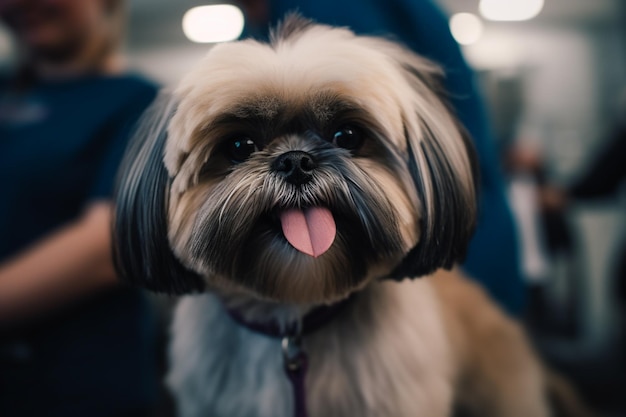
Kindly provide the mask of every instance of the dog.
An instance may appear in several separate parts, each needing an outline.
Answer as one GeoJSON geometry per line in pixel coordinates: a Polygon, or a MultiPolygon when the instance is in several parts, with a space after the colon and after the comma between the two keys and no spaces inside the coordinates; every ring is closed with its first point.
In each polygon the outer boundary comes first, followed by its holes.
{"type": "Polygon", "coordinates": [[[569,388],[540,364],[519,325],[505,316],[475,283],[465,278],[454,264],[462,259],[476,222],[477,164],[471,142],[445,103],[439,83],[439,68],[394,42],[377,37],[357,36],[347,28],[333,28],[291,15],[273,33],[269,43],[247,40],[217,45],[146,117],[124,160],[116,200],[114,253],[119,274],[130,282],[158,292],[185,294],[175,311],[170,371],[167,381],[175,395],[180,416],[273,417],[419,416],[444,417],[459,411],[482,417],[545,417],[554,415],[549,397],[564,399],[572,416],[588,416],[569,388]]]}

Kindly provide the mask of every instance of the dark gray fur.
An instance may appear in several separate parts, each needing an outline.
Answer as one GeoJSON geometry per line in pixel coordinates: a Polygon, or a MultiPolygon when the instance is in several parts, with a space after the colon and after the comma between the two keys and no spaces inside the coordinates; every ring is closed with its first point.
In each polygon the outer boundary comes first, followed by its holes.
{"type": "Polygon", "coordinates": [[[139,285],[154,291],[172,294],[180,294],[203,291],[204,283],[200,277],[183,266],[174,256],[170,247],[167,235],[167,207],[170,181],[163,162],[163,150],[167,138],[166,127],[176,106],[167,94],[161,94],[145,115],[135,136],[128,147],[119,172],[115,195],[114,242],[114,261],[121,278],[133,284],[139,285]]]}

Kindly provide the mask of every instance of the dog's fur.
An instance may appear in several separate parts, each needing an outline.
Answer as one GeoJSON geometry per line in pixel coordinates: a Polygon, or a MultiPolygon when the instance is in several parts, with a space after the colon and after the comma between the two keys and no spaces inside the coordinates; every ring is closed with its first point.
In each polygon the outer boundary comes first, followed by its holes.
{"type": "Polygon", "coordinates": [[[180,293],[208,290],[205,294],[184,298],[176,310],[169,383],[176,395],[181,416],[292,416],[293,399],[281,360],[280,341],[254,333],[232,321],[224,305],[255,321],[275,320],[285,327],[317,305],[332,303],[357,293],[342,313],[303,341],[311,361],[306,383],[310,416],[450,416],[455,404],[482,417],[548,417],[547,379],[518,326],[506,318],[475,285],[463,279],[457,270],[443,271],[462,258],[476,218],[476,165],[471,145],[441,99],[435,66],[396,44],[382,39],[358,36],[346,29],[326,27],[292,16],[266,44],[251,40],[219,45],[157,106],[127,154],[117,198],[115,262],[124,278],[157,291],[180,293]],[[277,217],[282,209],[318,206],[329,208],[337,223],[337,236],[331,248],[317,259],[295,250],[281,233],[277,217]],[[290,151],[306,152],[318,166],[304,184],[289,183],[273,166],[278,157],[290,151]],[[362,140],[344,150],[333,141],[333,134],[348,124],[362,140]],[[251,156],[237,159],[229,146],[240,138],[255,142],[251,156]],[[428,276],[417,281],[402,278],[428,276]]]}

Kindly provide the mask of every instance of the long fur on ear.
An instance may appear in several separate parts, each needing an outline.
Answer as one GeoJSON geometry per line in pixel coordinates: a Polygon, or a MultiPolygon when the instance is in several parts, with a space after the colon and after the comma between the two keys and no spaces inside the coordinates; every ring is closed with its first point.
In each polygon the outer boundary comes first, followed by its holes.
{"type": "Polygon", "coordinates": [[[400,47],[392,49],[391,54],[402,69],[415,97],[411,101],[415,107],[411,113],[405,116],[404,124],[409,157],[409,169],[422,203],[421,234],[418,244],[408,254],[392,274],[392,278],[418,277],[429,274],[440,268],[451,268],[455,263],[463,260],[476,223],[477,205],[478,166],[474,147],[467,133],[450,111],[442,96],[443,90],[438,82],[439,72],[431,63],[400,47]]]}
{"type": "Polygon", "coordinates": [[[119,172],[115,196],[115,212],[113,236],[113,250],[115,266],[122,279],[157,292],[173,294],[182,294],[201,291],[204,287],[204,282],[201,277],[185,268],[172,253],[169,245],[167,233],[167,213],[170,179],[163,162],[164,145],[167,139],[167,127],[176,107],[175,103],[168,94],[162,93],[143,118],[138,129],[127,150],[119,172]]]}

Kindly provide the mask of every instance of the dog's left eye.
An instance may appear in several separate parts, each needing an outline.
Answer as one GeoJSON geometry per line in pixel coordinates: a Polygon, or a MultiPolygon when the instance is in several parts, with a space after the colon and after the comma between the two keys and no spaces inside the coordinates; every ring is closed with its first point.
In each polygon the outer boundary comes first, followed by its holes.
{"type": "Polygon", "coordinates": [[[332,142],[336,146],[349,150],[357,150],[363,143],[363,137],[358,129],[351,126],[343,126],[334,133],[332,142]]]}
{"type": "Polygon", "coordinates": [[[235,163],[240,163],[244,161],[249,158],[251,154],[259,150],[254,141],[249,138],[245,137],[243,138],[237,138],[230,141],[226,144],[226,148],[225,150],[228,157],[235,163]]]}

